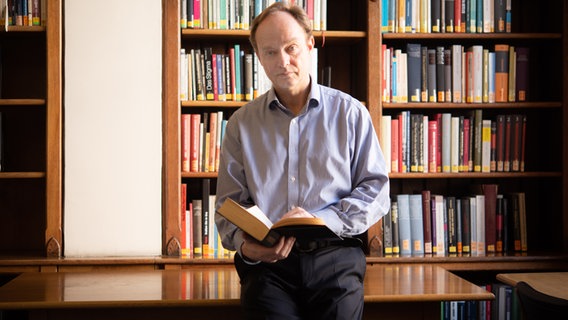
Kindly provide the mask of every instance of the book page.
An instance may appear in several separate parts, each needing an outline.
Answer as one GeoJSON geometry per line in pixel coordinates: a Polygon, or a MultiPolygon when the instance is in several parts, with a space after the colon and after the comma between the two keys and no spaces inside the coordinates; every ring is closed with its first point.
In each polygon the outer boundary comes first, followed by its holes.
{"type": "Polygon", "coordinates": [[[251,207],[246,209],[249,213],[255,217],[265,225],[268,227],[266,228],[271,228],[273,224],[268,218],[260,209],[257,205],[251,207]]]}

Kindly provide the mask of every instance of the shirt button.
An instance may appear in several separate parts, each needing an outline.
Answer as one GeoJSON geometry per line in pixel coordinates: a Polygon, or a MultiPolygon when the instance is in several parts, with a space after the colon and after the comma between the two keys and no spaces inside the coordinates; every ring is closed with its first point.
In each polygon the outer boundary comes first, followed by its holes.
{"type": "Polygon", "coordinates": [[[291,182],[295,182],[296,178],[293,176],[291,176],[290,179],[291,182]]]}

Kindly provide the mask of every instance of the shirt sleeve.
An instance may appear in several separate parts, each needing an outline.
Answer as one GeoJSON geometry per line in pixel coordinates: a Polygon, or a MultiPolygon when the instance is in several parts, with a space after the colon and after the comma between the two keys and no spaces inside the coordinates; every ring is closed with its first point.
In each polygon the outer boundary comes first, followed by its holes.
{"type": "Polygon", "coordinates": [[[353,236],[361,234],[378,222],[380,218],[387,214],[390,207],[390,191],[388,173],[384,157],[370,116],[366,108],[362,106],[351,110],[359,110],[359,112],[349,112],[349,119],[351,136],[349,140],[352,152],[351,161],[351,173],[352,191],[344,196],[336,203],[312,213],[324,219],[330,228],[340,236],[353,236]]]}

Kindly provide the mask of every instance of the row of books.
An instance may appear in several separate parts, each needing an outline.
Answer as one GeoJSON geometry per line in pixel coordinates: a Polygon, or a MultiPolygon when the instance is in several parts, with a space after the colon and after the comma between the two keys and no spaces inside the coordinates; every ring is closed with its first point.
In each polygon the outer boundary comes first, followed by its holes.
{"type": "Polygon", "coordinates": [[[381,32],[414,33],[494,33],[511,32],[512,7],[511,0],[382,0],[381,27],[381,32]]]}
{"type": "Polygon", "coordinates": [[[496,44],[493,52],[481,45],[473,45],[466,48],[462,45],[456,44],[447,47],[441,46],[429,47],[414,43],[408,43],[405,51],[383,45],[382,102],[404,103],[411,102],[491,103],[500,102],[514,102],[527,101],[529,97],[529,67],[530,49],[526,47],[517,47],[505,44],[496,44]]]}
{"type": "MultiPolygon", "coordinates": [[[[272,84],[265,73],[255,53],[247,53],[242,49],[240,44],[235,44],[228,48],[227,53],[215,53],[211,47],[185,50],[183,47],[180,52],[180,101],[251,101],[271,88],[272,84]]],[[[318,49],[314,48],[311,52],[311,74],[314,81],[318,82],[318,49]]]]}
{"type": "Polygon", "coordinates": [[[238,43],[229,49],[227,53],[214,53],[211,47],[200,49],[191,49],[187,52],[182,48],[180,54],[180,100],[185,101],[189,100],[196,101],[250,101],[270,88],[271,83],[266,76],[254,53],[245,53],[238,43]]]}
{"type": "Polygon", "coordinates": [[[0,19],[0,26],[4,25],[7,29],[8,26],[38,26],[45,25],[46,17],[46,0],[0,0],[0,10],[1,14],[0,19]]]}
{"type": "Polygon", "coordinates": [[[263,10],[275,2],[288,2],[293,3],[301,7],[306,11],[312,25],[313,30],[327,30],[327,0],[181,0],[180,9],[180,26],[182,29],[187,28],[198,28],[228,30],[248,30],[254,18],[260,14],[263,10]]]}
{"type": "Polygon", "coordinates": [[[497,282],[495,283],[479,285],[484,289],[495,294],[495,299],[486,301],[445,301],[441,302],[441,319],[446,320],[469,320],[473,319],[486,320],[499,320],[504,319],[515,320],[522,320],[522,314],[520,301],[516,292],[516,288],[507,284],[497,282]]]}
{"type": "Polygon", "coordinates": [[[219,168],[219,158],[221,145],[225,131],[227,120],[223,119],[223,111],[205,112],[202,114],[194,113],[181,115],[181,172],[217,172],[219,168]]]}
{"type": "Polygon", "coordinates": [[[499,194],[497,184],[483,184],[480,191],[475,194],[460,196],[446,196],[438,194],[432,194],[430,190],[426,190],[413,194],[398,194],[391,199],[391,211],[382,219],[383,225],[383,246],[385,255],[416,256],[432,255],[437,256],[480,256],[521,252],[526,252],[528,247],[527,234],[525,196],[523,192],[499,194]]]}
{"type": "Polygon", "coordinates": [[[192,199],[188,199],[187,184],[181,183],[181,210],[180,214],[181,230],[180,244],[183,256],[194,258],[231,258],[236,253],[223,247],[215,222],[215,206],[216,196],[210,192],[211,180],[206,178],[202,180],[202,196],[192,199]]]}
{"type": "Polygon", "coordinates": [[[483,119],[483,109],[476,109],[465,115],[460,115],[448,113],[437,113],[431,118],[425,115],[404,110],[397,115],[383,115],[381,121],[381,146],[389,172],[451,173],[468,172],[525,172],[525,147],[527,119],[526,115],[520,114],[499,114],[493,119],[483,119]]]}

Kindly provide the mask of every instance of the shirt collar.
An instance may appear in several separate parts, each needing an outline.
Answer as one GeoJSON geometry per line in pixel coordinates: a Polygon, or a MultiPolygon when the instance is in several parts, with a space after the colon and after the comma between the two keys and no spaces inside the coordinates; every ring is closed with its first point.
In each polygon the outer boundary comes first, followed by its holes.
{"type": "MultiPolygon", "coordinates": [[[[321,87],[315,82],[310,75],[310,92],[308,98],[307,109],[314,108],[319,106],[321,101],[321,87]]],[[[282,110],[287,111],[287,110],[279,101],[274,90],[274,87],[270,87],[272,88],[267,92],[267,101],[269,101],[268,107],[272,109],[277,108],[282,110]]],[[[307,112],[306,107],[305,106],[301,114],[307,112]]]]}

